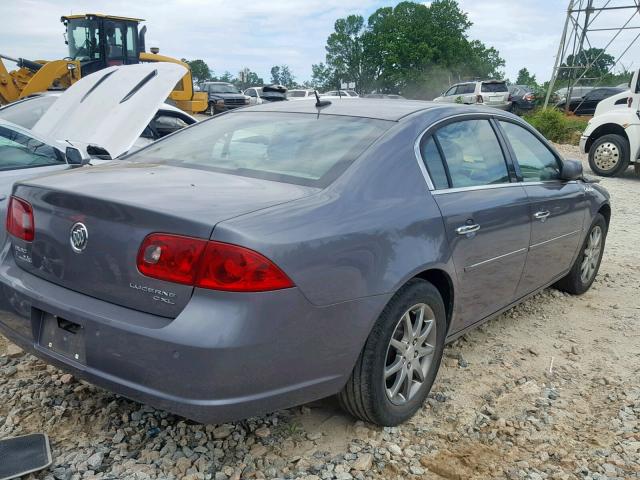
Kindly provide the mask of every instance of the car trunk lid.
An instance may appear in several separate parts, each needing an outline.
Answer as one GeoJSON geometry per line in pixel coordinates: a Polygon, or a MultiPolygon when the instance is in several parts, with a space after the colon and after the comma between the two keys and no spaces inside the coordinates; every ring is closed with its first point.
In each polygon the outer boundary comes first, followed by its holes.
{"type": "Polygon", "coordinates": [[[193,290],[191,286],[172,283],[143,276],[137,269],[136,258],[140,245],[146,236],[155,231],[209,239],[216,223],[230,218],[313,194],[318,189],[227,174],[163,165],[142,165],[122,160],[98,167],[77,169],[64,175],[53,175],[16,185],[15,195],[28,201],[34,209],[35,240],[29,244],[13,238],[14,256],[20,267],[42,278],[75,291],[126,307],[170,318],[177,316],[189,300],[193,290]],[[79,222],[85,226],[88,238],[82,251],[75,251],[72,245],[73,229],[79,222]]]}

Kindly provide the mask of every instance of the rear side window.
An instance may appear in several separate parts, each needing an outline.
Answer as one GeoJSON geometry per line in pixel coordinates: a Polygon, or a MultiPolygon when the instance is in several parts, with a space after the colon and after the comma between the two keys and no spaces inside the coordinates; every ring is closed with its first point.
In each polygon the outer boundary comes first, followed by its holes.
{"type": "Polygon", "coordinates": [[[488,120],[469,120],[452,123],[443,127],[435,133],[443,152],[453,188],[490,185],[510,182],[504,156],[496,135],[488,120]]]}
{"type": "Polygon", "coordinates": [[[340,175],[372,142],[386,131],[394,122],[357,117],[269,112],[239,112],[220,116],[192,126],[133,154],[130,160],[164,162],[185,167],[211,170],[231,174],[311,186],[324,187],[340,175]]]}
{"type": "Polygon", "coordinates": [[[508,92],[508,89],[505,82],[490,82],[484,83],[484,81],[481,85],[481,92],[490,93],[497,93],[508,92]]]}
{"type": "Polygon", "coordinates": [[[560,174],[560,165],[554,154],[534,135],[530,132],[522,127],[509,122],[500,121],[500,124],[514,152],[524,180],[526,182],[546,181],[559,179],[560,174]]]}
{"type": "Polygon", "coordinates": [[[423,141],[421,148],[421,154],[431,179],[436,189],[444,189],[449,187],[449,185],[443,160],[432,136],[425,140],[427,141],[423,141]]]}

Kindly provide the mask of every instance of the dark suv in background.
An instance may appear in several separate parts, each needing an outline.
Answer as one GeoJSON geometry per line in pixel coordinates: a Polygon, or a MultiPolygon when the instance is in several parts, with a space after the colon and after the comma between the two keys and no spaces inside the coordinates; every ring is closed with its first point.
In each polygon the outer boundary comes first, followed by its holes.
{"type": "Polygon", "coordinates": [[[243,94],[237,87],[230,83],[224,82],[205,82],[200,86],[201,91],[208,92],[209,98],[207,113],[211,115],[232,109],[244,106],[249,104],[249,97],[243,94]]]}

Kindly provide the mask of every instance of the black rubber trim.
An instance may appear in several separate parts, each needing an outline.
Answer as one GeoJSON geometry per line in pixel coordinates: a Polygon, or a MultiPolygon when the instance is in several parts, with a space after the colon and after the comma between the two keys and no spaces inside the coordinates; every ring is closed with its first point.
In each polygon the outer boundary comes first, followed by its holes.
{"type": "Polygon", "coordinates": [[[91,87],[85,94],[82,98],[80,102],[81,103],[95,90],[96,90],[98,86],[102,83],[110,76],[114,73],[115,73],[115,70],[111,71],[106,74],[91,87]]]}
{"type": "Polygon", "coordinates": [[[154,70],[147,75],[135,86],[133,88],[127,95],[121,99],[119,103],[122,104],[128,100],[134,95],[146,84],[153,78],[158,75],[157,70],[154,70]]]}

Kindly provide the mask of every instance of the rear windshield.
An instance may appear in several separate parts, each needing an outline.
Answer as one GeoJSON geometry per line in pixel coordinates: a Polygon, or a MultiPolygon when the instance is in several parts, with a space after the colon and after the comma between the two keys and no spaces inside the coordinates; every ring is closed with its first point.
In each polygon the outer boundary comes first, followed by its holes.
{"type": "Polygon", "coordinates": [[[135,153],[128,158],[134,161],[167,163],[180,166],[310,186],[325,187],[339,176],[369,145],[394,123],[389,121],[343,116],[265,112],[235,112],[216,117],[192,126],[135,153]]]}
{"type": "Polygon", "coordinates": [[[481,85],[481,92],[493,93],[508,92],[508,89],[505,82],[490,82],[484,83],[484,81],[481,85]]]}
{"type": "Polygon", "coordinates": [[[35,124],[57,99],[57,96],[49,95],[28,99],[14,103],[0,109],[0,118],[11,122],[25,128],[31,129],[35,124]]]}

